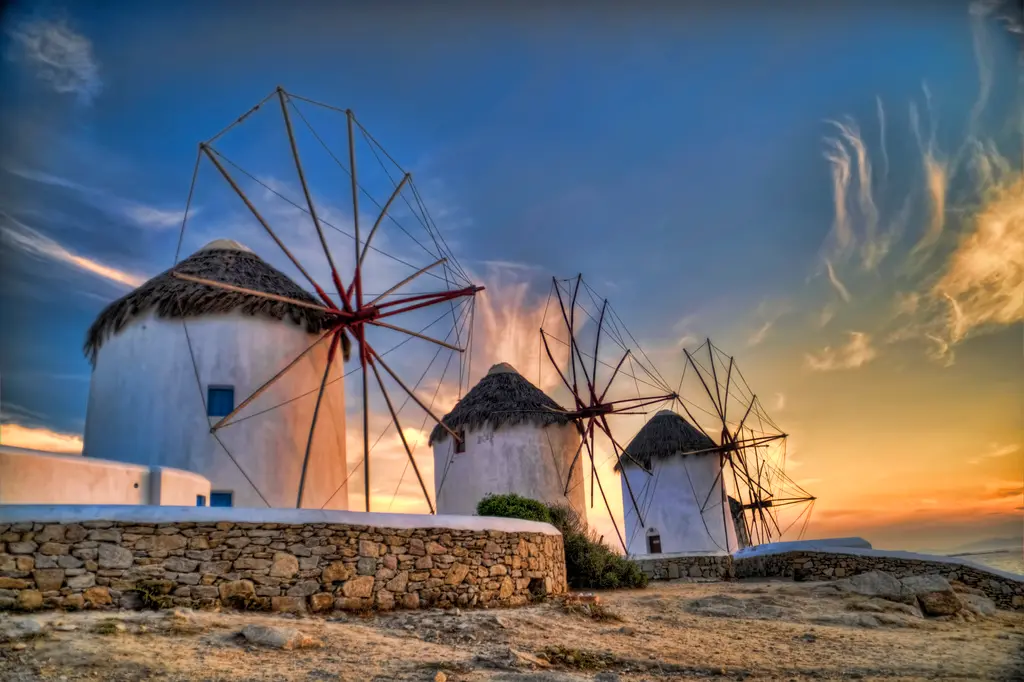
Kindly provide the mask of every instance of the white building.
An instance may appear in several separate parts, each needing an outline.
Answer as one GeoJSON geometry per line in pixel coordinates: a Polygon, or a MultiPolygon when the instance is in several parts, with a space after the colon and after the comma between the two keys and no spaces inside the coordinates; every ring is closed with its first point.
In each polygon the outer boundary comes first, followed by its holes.
{"type": "Polygon", "coordinates": [[[569,504],[585,520],[585,499],[582,457],[573,461],[580,443],[580,436],[575,423],[563,414],[564,409],[505,362],[492,367],[481,381],[471,389],[442,421],[462,437],[459,444],[440,426],[435,427],[429,440],[433,448],[436,503],[438,514],[475,514],[477,504],[485,495],[513,493],[550,504],[569,504]],[[567,480],[570,492],[565,493],[567,480]]]}
{"type": "MultiPolygon", "coordinates": [[[[317,340],[326,321],[319,311],[176,279],[168,270],[102,310],[88,333],[85,349],[93,364],[84,438],[84,456],[154,467],[171,467],[198,473],[211,482],[210,500],[196,499],[197,504],[251,507],[295,507],[302,466],[318,390],[325,367],[329,341],[322,341],[274,384],[229,420],[230,424],[212,433],[210,428],[317,340]]],[[[336,356],[314,434],[303,495],[303,508],[348,509],[342,353],[336,356]]],[[[237,242],[217,239],[174,267],[177,272],[310,302],[318,302],[292,280],[237,242]]]]}
{"type": "Polygon", "coordinates": [[[675,412],[664,410],[648,421],[626,448],[621,474],[627,546],[629,555],[693,553],[730,553],[739,549],[733,517],[722,476],[722,458],[716,447],[713,441],[675,412]],[[644,520],[642,527],[631,504],[626,485],[626,476],[637,496],[644,520]]]}

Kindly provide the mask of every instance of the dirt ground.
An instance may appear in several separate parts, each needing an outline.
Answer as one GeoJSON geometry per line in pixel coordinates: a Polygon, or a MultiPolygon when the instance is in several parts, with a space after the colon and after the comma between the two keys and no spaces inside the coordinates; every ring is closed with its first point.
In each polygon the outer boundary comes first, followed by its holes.
{"type": "Polygon", "coordinates": [[[924,619],[898,604],[836,594],[817,584],[774,581],[746,581],[729,583],[658,582],[645,590],[602,592],[600,598],[611,619],[566,612],[559,602],[506,610],[396,612],[371,616],[343,615],[298,618],[266,614],[180,611],[52,613],[0,616],[0,633],[21,627],[42,631],[0,644],[0,680],[446,680],[450,682],[500,680],[513,682],[586,680],[613,681],[716,679],[783,680],[827,679],[944,680],[1024,680],[1024,614],[999,611],[994,615],[924,619]],[[298,630],[322,641],[323,647],[286,650],[253,645],[238,633],[250,623],[298,630]]]}

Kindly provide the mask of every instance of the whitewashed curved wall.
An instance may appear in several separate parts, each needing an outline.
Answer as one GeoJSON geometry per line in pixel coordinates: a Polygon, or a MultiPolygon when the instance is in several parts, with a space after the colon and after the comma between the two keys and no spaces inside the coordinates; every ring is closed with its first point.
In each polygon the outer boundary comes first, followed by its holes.
{"type": "MultiPolygon", "coordinates": [[[[196,472],[208,478],[214,491],[233,491],[235,507],[264,507],[262,500],[209,430],[218,418],[207,417],[204,405],[209,384],[233,386],[236,406],[316,339],[298,325],[235,313],[188,319],[187,326],[203,390],[200,394],[182,321],[158,318],[151,314],[135,319],[126,328],[108,338],[99,351],[91,381],[84,441],[84,455],[151,466],[167,466],[196,472]]],[[[267,413],[218,430],[217,435],[273,507],[295,507],[307,437],[330,342],[324,341],[235,418],[251,415],[312,390],[311,394],[267,413]]],[[[320,508],[341,484],[327,508],[347,509],[345,422],[343,379],[328,386],[321,407],[307,474],[302,507],[320,508]]],[[[339,377],[343,371],[339,351],[330,378],[339,377]]]]}
{"type": "Polygon", "coordinates": [[[701,553],[732,552],[738,549],[734,525],[729,511],[721,476],[721,461],[718,455],[677,456],[655,459],[653,463],[653,479],[647,486],[647,496],[653,494],[653,499],[640,494],[651,477],[636,466],[626,465],[621,476],[627,476],[642,509],[646,509],[643,527],[639,527],[637,516],[633,510],[624,477],[621,482],[627,544],[629,555],[648,555],[647,531],[652,528],[656,529],[661,540],[662,554],[697,552],[701,553]],[[701,508],[710,491],[710,496],[703,514],[701,508]]]}
{"type": "Polygon", "coordinates": [[[454,440],[450,437],[433,446],[435,488],[438,514],[475,515],[477,503],[486,495],[514,493],[551,504],[569,504],[585,518],[585,501],[582,460],[578,460],[574,468],[572,488],[567,498],[564,492],[568,472],[580,440],[575,425],[554,425],[543,428],[532,425],[522,424],[494,430],[486,427],[478,430],[466,430],[466,452],[453,454],[454,440]]]}

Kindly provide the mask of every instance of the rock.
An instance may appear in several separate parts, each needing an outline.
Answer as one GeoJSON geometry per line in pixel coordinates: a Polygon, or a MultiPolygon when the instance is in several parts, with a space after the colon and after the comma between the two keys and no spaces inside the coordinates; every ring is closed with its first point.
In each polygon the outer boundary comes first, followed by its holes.
{"type": "Polygon", "coordinates": [[[132,552],[125,548],[111,544],[104,544],[100,543],[98,547],[98,556],[97,560],[100,568],[111,569],[126,569],[132,566],[134,559],[132,552]]]}
{"type": "Polygon", "coordinates": [[[414,592],[412,593],[408,593],[402,596],[401,601],[401,606],[406,609],[418,609],[420,602],[419,595],[414,592]]]}
{"type": "Polygon", "coordinates": [[[282,552],[278,552],[274,554],[272,564],[270,568],[270,576],[285,578],[292,578],[299,570],[299,559],[293,555],[282,552]]]}
{"type": "Polygon", "coordinates": [[[447,682],[448,676],[442,671],[438,671],[433,678],[434,682],[447,682]]]}
{"type": "Polygon", "coordinates": [[[190,592],[193,599],[217,599],[219,595],[219,591],[218,587],[211,585],[198,585],[190,588],[190,592]]]}
{"type": "Polygon", "coordinates": [[[198,561],[176,557],[171,557],[163,562],[163,566],[166,570],[178,573],[190,573],[196,570],[199,564],[198,561]]]}
{"type": "Polygon", "coordinates": [[[376,573],[376,569],[377,559],[373,558],[364,557],[357,560],[357,574],[362,576],[373,575],[376,573]]]}
{"type": "Polygon", "coordinates": [[[321,590],[321,586],[319,582],[311,580],[298,583],[287,590],[286,594],[293,597],[307,597],[313,595],[321,590]]]}
{"type": "Polygon", "coordinates": [[[50,592],[54,590],[59,590],[63,583],[63,568],[39,568],[31,572],[32,576],[35,580],[40,592],[50,592]]]}
{"type": "Polygon", "coordinates": [[[25,542],[9,542],[7,545],[7,549],[10,554],[33,554],[38,549],[38,545],[35,542],[27,541],[25,542]]]}
{"type": "Polygon", "coordinates": [[[67,569],[74,569],[81,568],[85,563],[80,559],[70,555],[66,555],[58,557],[57,563],[59,567],[67,569]]]}
{"type": "Polygon", "coordinates": [[[80,610],[85,606],[84,597],[80,594],[72,594],[64,598],[64,608],[70,610],[80,610]]]}
{"type": "Polygon", "coordinates": [[[112,599],[109,588],[101,586],[88,589],[83,593],[83,597],[86,603],[92,606],[100,606],[112,604],[112,599]]]}
{"type": "Polygon", "coordinates": [[[334,597],[331,593],[322,592],[310,595],[310,604],[312,612],[321,612],[330,610],[333,607],[334,597]]]}
{"type": "Polygon", "coordinates": [[[42,593],[37,590],[23,590],[18,593],[17,602],[17,607],[22,610],[27,611],[35,610],[41,608],[43,604],[43,600],[42,593]]]}
{"type": "Polygon", "coordinates": [[[842,590],[865,596],[876,597],[898,601],[904,600],[902,584],[890,574],[880,571],[869,571],[849,578],[836,581],[835,586],[842,590]]]}
{"type": "Polygon", "coordinates": [[[970,593],[959,594],[959,596],[965,608],[978,616],[991,617],[997,615],[997,608],[994,602],[989,598],[970,593]]]}
{"type": "Polygon", "coordinates": [[[617,631],[621,634],[628,636],[632,636],[636,634],[635,628],[628,626],[623,626],[617,631]]]}
{"type": "Polygon", "coordinates": [[[42,624],[34,618],[21,618],[16,620],[5,622],[0,621],[0,642],[24,640],[42,636],[44,629],[42,624]]]}
{"type": "Polygon", "coordinates": [[[31,581],[19,578],[0,577],[0,589],[19,590],[28,588],[32,585],[31,581]]]}
{"type": "Polygon", "coordinates": [[[135,544],[135,549],[151,553],[154,552],[168,552],[183,549],[187,546],[188,541],[184,536],[178,535],[148,535],[139,539],[135,544]]]}
{"type": "Polygon", "coordinates": [[[222,583],[219,586],[220,599],[226,603],[232,600],[243,599],[247,599],[255,597],[255,591],[254,584],[248,580],[236,580],[222,583]]]}
{"type": "Polygon", "coordinates": [[[345,597],[352,598],[369,598],[372,594],[373,588],[375,581],[374,577],[372,576],[362,576],[350,579],[344,583],[342,590],[345,597]]]}
{"type": "Polygon", "coordinates": [[[240,633],[248,642],[255,645],[286,650],[309,648],[318,648],[323,646],[323,642],[320,640],[294,629],[255,625],[247,625],[240,633]]]}
{"type": "Polygon", "coordinates": [[[294,613],[301,614],[306,612],[306,602],[304,597],[296,596],[275,596],[271,598],[271,610],[275,612],[294,613]]]}
{"type": "MultiPolygon", "coordinates": [[[[469,573],[470,568],[468,565],[456,563],[452,565],[445,577],[445,584],[456,586],[462,583],[469,573]]],[[[491,568],[495,569],[497,566],[491,568]]]]}
{"type": "Polygon", "coordinates": [[[336,582],[342,582],[348,580],[350,573],[348,566],[340,561],[335,561],[324,568],[321,574],[321,582],[329,585],[336,582]]]}
{"type": "Polygon", "coordinates": [[[384,611],[388,611],[394,608],[395,604],[395,599],[394,594],[386,589],[384,589],[377,592],[376,597],[376,603],[379,610],[384,611]]]}
{"type": "Polygon", "coordinates": [[[938,575],[933,574],[929,575],[904,577],[900,582],[904,599],[916,598],[923,612],[927,615],[933,616],[952,615],[957,613],[963,608],[963,604],[946,579],[938,575]]]}
{"type": "Polygon", "coordinates": [[[509,652],[513,658],[515,666],[545,668],[550,668],[550,663],[531,654],[510,648],[509,652]]]}
{"type": "Polygon", "coordinates": [[[427,554],[432,555],[440,555],[447,554],[448,550],[442,545],[436,542],[432,541],[426,544],[426,550],[427,554]]]}
{"type": "Polygon", "coordinates": [[[37,543],[56,542],[62,542],[65,538],[65,527],[61,525],[45,525],[43,530],[35,534],[34,539],[37,543]]]}
{"type": "Polygon", "coordinates": [[[67,623],[63,621],[57,621],[53,623],[53,629],[57,631],[68,632],[77,630],[78,626],[72,623],[67,623]]]}
{"type": "Polygon", "coordinates": [[[67,583],[68,587],[74,590],[83,590],[94,586],[96,577],[91,573],[85,573],[80,575],[68,578],[67,583]]]}
{"type": "Polygon", "coordinates": [[[98,529],[89,531],[87,536],[89,540],[93,541],[114,543],[119,544],[122,538],[120,531],[111,527],[110,529],[98,529]]]}
{"type": "Polygon", "coordinates": [[[359,557],[368,557],[375,558],[378,556],[379,548],[376,542],[365,540],[359,540],[359,557]]]}
{"type": "Polygon", "coordinates": [[[260,559],[249,557],[241,557],[234,561],[233,567],[236,571],[245,570],[261,570],[268,569],[271,565],[271,561],[266,559],[260,559]]]}
{"type": "Polygon", "coordinates": [[[404,593],[409,581],[409,571],[403,571],[397,575],[385,584],[385,589],[386,589],[394,593],[404,593]]]}
{"type": "Polygon", "coordinates": [[[924,594],[920,594],[917,598],[922,610],[926,615],[933,616],[953,615],[959,612],[963,609],[963,604],[954,592],[950,591],[948,592],[932,592],[924,594]]]}

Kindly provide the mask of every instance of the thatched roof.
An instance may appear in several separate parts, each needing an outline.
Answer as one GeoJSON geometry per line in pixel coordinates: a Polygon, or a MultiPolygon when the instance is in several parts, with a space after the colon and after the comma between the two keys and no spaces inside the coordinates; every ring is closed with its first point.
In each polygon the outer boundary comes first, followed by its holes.
{"type": "Polygon", "coordinates": [[[665,458],[714,448],[718,445],[678,414],[669,410],[662,410],[649,420],[626,447],[625,452],[629,457],[649,469],[652,459],[665,458]]]}
{"type": "MultiPolygon", "coordinates": [[[[443,422],[454,431],[467,428],[478,429],[486,424],[496,430],[502,427],[526,423],[543,427],[554,424],[566,424],[572,421],[557,403],[516,371],[512,366],[505,362],[492,366],[486,376],[463,397],[451,412],[443,417],[443,422]]],[[[450,434],[438,424],[431,432],[430,443],[443,442],[450,434]]]]}
{"type": "MultiPolygon", "coordinates": [[[[133,319],[154,310],[161,318],[187,318],[236,312],[278,320],[285,320],[304,327],[311,335],[323,331],[330,317],[319,311],[250,295],[224,290],[175,278],[169,270],[152,278],[130,293],[107,306],[98,316],[87,332],[84,348],[85,355],[94,363],[99,349],[109,336],[120,331],[133,319]]],[[[221,239],[210,243],[171,269],[178,272],[312,303],[321,303],[283,273],[264,261],[248,248],[234,241],[221,239]]],[[[343,339],[343,356],[348,359],[350,343],[346,335],[343,339]]]]}

